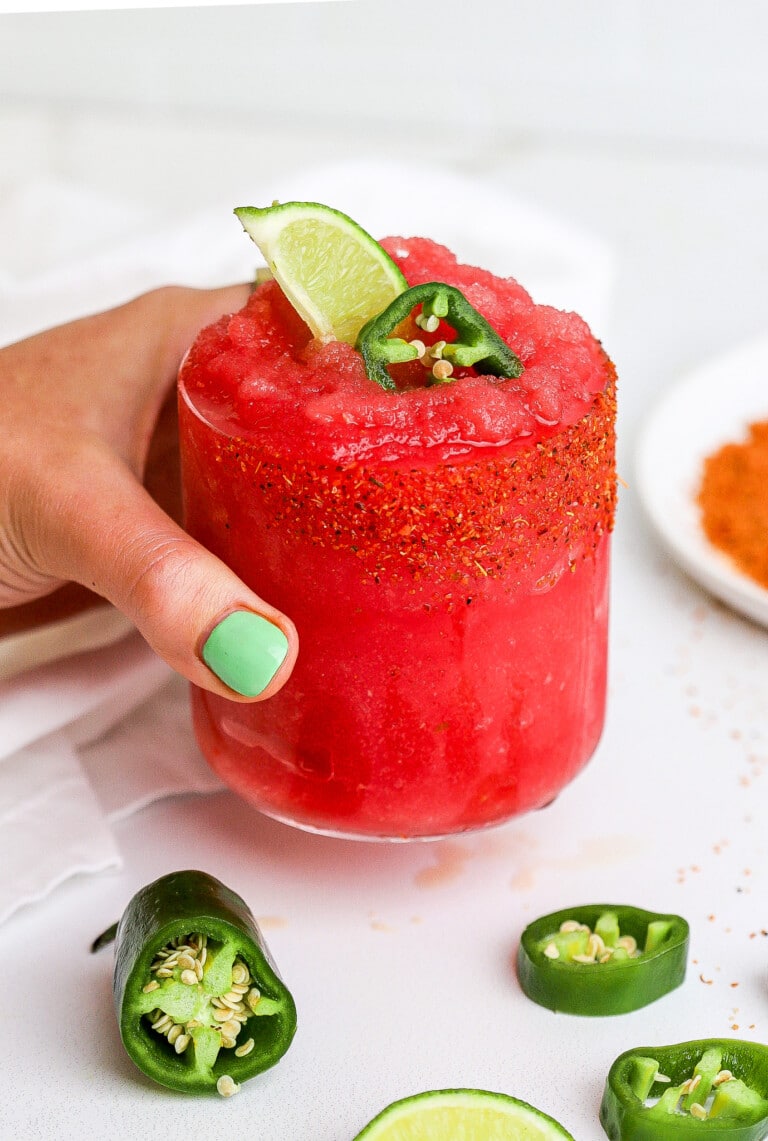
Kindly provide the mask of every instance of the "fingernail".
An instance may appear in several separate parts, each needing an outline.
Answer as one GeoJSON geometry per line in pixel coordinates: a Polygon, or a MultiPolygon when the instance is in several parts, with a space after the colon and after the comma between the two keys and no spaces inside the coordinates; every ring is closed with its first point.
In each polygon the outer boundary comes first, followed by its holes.
{"type": "Polygon", "coordinates": [[[260,694],[272,680],[287,654],[288,642],[286,635],[278,626],[252,611],[241,610],[230,613],[214,628],[202,648],[202,659],[217,677],[238,694],[251,697],[260,694]]]}

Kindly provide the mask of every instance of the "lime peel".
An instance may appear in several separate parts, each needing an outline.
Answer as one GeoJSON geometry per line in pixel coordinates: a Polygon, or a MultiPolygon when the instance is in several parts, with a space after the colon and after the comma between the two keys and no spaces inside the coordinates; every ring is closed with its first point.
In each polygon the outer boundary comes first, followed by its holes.
{"type": "Polygon", "coordinates": [[[573,1137],[554,1119],[525,1102],[506,1094],[474,1089],[449,1089],[423,1092],[394,1102],[377,1115],[353,1141],[455,1141],[459,1137],[464,1141],[574,1141],[573,1137]]]}
{"type": "Polygon", "coordinates": [[[309,327],[314,337],[323,342],[336,340],[354,344],[363,325],[383,310],[408,287],[402,272],[382,247],[364,230],[345,214],[319,203],[307,202],[289,202],[264,208],[240,207],[234,211],[247,233],[259,248],[271,272],[289,301],[309,327]]]}

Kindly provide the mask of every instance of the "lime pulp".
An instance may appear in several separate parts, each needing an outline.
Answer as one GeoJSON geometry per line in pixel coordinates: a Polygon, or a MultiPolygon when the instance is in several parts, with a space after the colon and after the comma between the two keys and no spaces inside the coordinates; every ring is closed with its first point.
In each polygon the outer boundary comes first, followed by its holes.
{"type": "Polygon", "coordinates": [[[247,233],[259,248],[269,268],[289,301],[309,327],[314,337],[324,342],[336,340],[354,344],[363,325],[386,308],[408,286],[404,276],[383,248],[363,229],[343,213],[318,203],[290,202],[264,208],[241,207],[234,210],[247,233]]]}
{"type": "Polygon", "coordinates": [[[457,1089],[424,1092],[392,1103],[373,1119],[353,1141],[455,1141],[459,1138],[463,1141],[573,1141],[571,1134],[552,1118],[526,1103],[509,1095],[474,1089],[457,1089]]]}

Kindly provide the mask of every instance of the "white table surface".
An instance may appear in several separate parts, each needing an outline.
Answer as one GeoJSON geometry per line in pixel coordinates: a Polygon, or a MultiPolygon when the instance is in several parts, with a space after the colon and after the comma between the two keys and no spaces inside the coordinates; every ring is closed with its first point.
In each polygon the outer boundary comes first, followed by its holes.
{"type": "MultiPolygon", "coordinates": [[[[768,633],[713,602],[669,562],[647,530],[633,492],[632,451],[642,417],[679,372],[764,331],[768,273],[768,168],[741,154],[659,153],[652,148],[534,142],[475,156],[454,145],[455,160],[588,227],[614,245],[619,269],[614,315],[602,333],[620,374],[620,471],[629,486],[621,492],[613,575],[609,714],[603,739],[589,767],[551,808],[490,832],[431,844],[397,845],[356,844],[306,835],[261,817],[229,794],[164,802],[117,826],[125,872],[70,882],[43,904],[20,913],[0,930],[4,1003],[0,1020],[0,1137],[141,1139],[188,1135],[259,1137],[259,1141],[347,1141],[389,1101],[428,1088],[479,1086],[520,1096],[557,1117],[581,1141],[599,1141],[598,1107],[607,1067],[624,1048],[714,1035],[768,1041],[768,923],[765,813],[768,806],[768,633]],[[136,888],[171,869],[201,866],[237,888],[256,913],[300,1013],[296,1041],[282,1062],[228,1101],[187,1099],[152,1086],[131,1066],[119,1042],[110,998],[111,954],[88,955],[91,938],[116,918],[136,888]],[[538,914],[588,900],[624,902],[685,914],[693,929],[689,974],[683,988],[644,1010],[607,1020],[557,1016],[529,1002],[519,991],[512,963],[521,929],[538,914]]],[[[106,114],[68,118],[42,107],[0,117],[0,136],[8,172],[67,176],[168,211],[183,188],[194,203],[234,202],[268,141],[272,168],[295,153],[295,136],[282,142],[228,131],[224,158],[193,178],[180,157],[178,124],[159,122],[127,133],[106,114]],[[244,157],[237,190],[230,186],[237,150],[244,157]],[[43,144],[58,129],[57,147],[43,144]]],[[[184,147],[195,142],[195,127],[184,125],[184,147]]],[[[206,124],[199,137],[215,138],[216,124],[206,124]]]]}

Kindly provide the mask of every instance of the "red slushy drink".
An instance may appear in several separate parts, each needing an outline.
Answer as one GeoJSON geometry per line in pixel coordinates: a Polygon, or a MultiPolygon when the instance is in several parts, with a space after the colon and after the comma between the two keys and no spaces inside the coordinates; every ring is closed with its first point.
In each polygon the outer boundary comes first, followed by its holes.
{"type": "MultiPolygon", "coordinates": [[[[426,384],[420,360],[391,366],[397,391],[386,391],[368,379],[360,353],[348,343],[315,341],[274,281],[259,286],[244,310],[201,332],[180,376],[180,422],[187,529],[263,597],[294,619],[300,638],[299,660],[287,685],[270,700],[253,704],[235,703],[201,690],[193,692],[194,724],[205,757],[225,782],[264,812],[307,828],[350,836],[399,838],[439,836],[490,825],[550,802],[586,763],[600,738],[605,707],[609,544],[615,503],[613,367],[580,317],[534,304],[519,284],[458,263],[448,251],[422,238],[382,242],[411,285],[439,281],[458,288],[523,362],[523,374],[506,380],[457,367],[447,383],[426,384]]],[[[434,331],[411,326],[406,336],[449,341],[454,332],[444,320],[434,331]]]]}

